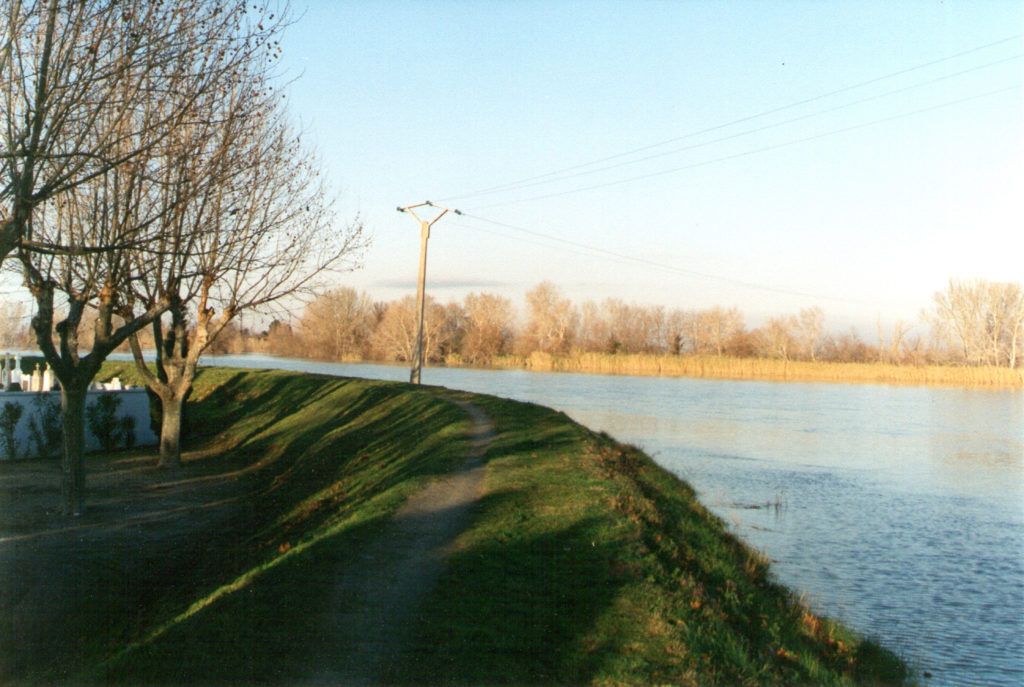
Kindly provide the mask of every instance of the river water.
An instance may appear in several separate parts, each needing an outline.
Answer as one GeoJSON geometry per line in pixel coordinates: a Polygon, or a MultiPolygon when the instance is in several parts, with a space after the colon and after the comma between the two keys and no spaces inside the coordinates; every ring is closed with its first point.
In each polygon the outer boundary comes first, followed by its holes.
{"type": "MultiPolygon", "coordinates": [[[[766,554],[779,581],[805,595],[810,605],[894,649],[922,674],[926,685],[1024,685],[1024,392],[951,388],[733,381],[429,368],[422,372],[423,383],[535,402],[562,410],[581,423],[641,447],[660,464],[691,483],[702,500],[742,538],[766,554]]],[[[408,369],[390,366],[329,364],[252,355],[203,359],[205,364],[284,368],[325,374],[408,381],[408,369]]]]}

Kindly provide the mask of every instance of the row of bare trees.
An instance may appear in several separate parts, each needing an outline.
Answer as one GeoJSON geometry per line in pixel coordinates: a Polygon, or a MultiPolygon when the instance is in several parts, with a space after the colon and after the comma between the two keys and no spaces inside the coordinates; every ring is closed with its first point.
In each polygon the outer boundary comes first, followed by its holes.
{"type": "Polygon", "coordinates": [[[1005,283],[982,280],[958,281],[951,279],[946,289],[935,294],[933,310],[926,315],[939,336],[956,350],[958,358],[968,364],[1017,367],[1024,347],[1024,291],[1020,283],[1005,283]]]}
{"type": "MultiPolygon", "coordinates": [[[[495,355],[528,355],[535,351],[558,354],[580,351],[611,353],[691,354],[795,360],[913,364],[958,362],[1016,367],[1024,337],[1021,332],[1024,312],[1020,285],[985,282],[951,282],[948,290],[936,293],[934,310],[924,313],[924,320],[932,325],[925,335],[913,335],[913,328],[900,321],[884,332],[879,324],[877,345],[865,343],[854,330],[829,334],[822,308],[811,307],[794,314],[769,318],[762,326],[748,330],[739,308],[675,309],[626,303],[616,298],[576,305],[550,282],[544,282],[527,292],[522,317],[507,298],[487,293],[471,293],[463,302],[444,305],[428,298],[425,316],[425,356],[432,362],[460,362],[485,366],[495,355]]],[[[368,295],[349,288],[338,288],[315,297],[295,327],[277,321],[256,345],[275,353],[331,360],[409,361],[413,353],[417,317],[411,296],[390,303],[374,302],[368,295]]],[[[245,343],[237,337],[234,345],[241,347],[245,343]]]]}
{"type": "Polygon", "coordinates": [[[80,514],[84,492],[84,415],[86,392],[104,360],[118,347],[131,342],[141,372],[162,405],[160,465],[178,466],[181,406],[190,391],[199,355],[240,312],[268,307],[281,298],[312,289],[328,270],[348,267],[364,243],[358,222],[341,229],[333,226],[332,205],[309,154],[287,122],[273,66],[285,21],[270,3],[189,1],[168,3],[139,0],[0,0],[0,12],[6,24],[0,43],[0,254],[4,269],[18,272],[36,303],[31,324],[37,344],[61,384],[64,451],[62,493],[67,514],[80,514]],[[138,336],[146,328],[157,353],[155,371],[143,364],[138,336]]]}

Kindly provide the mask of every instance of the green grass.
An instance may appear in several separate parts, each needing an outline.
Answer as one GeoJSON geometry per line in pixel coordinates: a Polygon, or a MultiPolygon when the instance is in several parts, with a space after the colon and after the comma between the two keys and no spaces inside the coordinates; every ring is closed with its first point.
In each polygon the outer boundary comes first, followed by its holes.
{"type": "MultiPolygon", "coordinates": [[[[326,575],[338,561],[359,551],[359,540],[374,535],[383,521],[431,476],[449,472],[468,455],[467,418],[459,408],[408,386],[269,371],[249,372],[216,368],[203,370],[197,381],[189,422],[213,454],[186,463],[185,474],[215,475],[225,471],[241,471],[247,497],[222,530],[195,533],[206,540],[201,558],[193,560],[191,569],[166,582],[147,623],[126,645],[110,643],[107,655],[98,655],[79,680],[129,684],[290,683],[300,672],[313,646],[306,630],[313,628],[331,581],[326,575]]],[[[114,365],[106,372],[126,376],[114,365]]],[[[111,628],[107,633],[111,638],[124,635],[111,628]]],[[[160,579],[139,582],[160,585],[160,579]]]]}
{"type": "Polygon", "coordinates": [[[723,524],[696,501],[693,491],[637,450],[592,433],[556,412],[530,405],[475,396],[474,400],[498,421],[499,433],[488,468],[488,492],[473,527],[467,531],[417,634],[420,640],[402,678],[413,685],[440,675],[446,684],[869,684],[901,684],[908,676],[898,658],[835,624],[815,616],[786,589],[772,582],[766,561],[725,531],[723,524]]]}
{"type": "MultiPolygon", "coordinates": [[[[550,409],[483,396],[444,392],[476,403],[493,419],[498,430],[487,454],[486,490],[414,632],[416,640],[392,671],[394,682],[412,684],[899,684],[907,679],[906,667],[892,654],[811,613],[789,591],[773,582],[763,559],[728,533],[722,523],[696,501],[692,490],[641,453],[592,432],[550,409]]],[[[467,416],[430,387],[218,368],[204,370],[198,379],[190,425],[215,452],[186,466],[185,471],[243,470],[252,496],[225,529],[204,533],[206,555],[157,594],[143,627],[135,619],[130,640],[97,653],[81,680],[136,684],[291,684],[322,646],[314,634],[331,583],[330,572],[351,557],[412,492],[432,476],[450,471],[468,455],[467,416]]],[[[130,378],[130,371],[113,365],[106,369],[130,378]]]]}

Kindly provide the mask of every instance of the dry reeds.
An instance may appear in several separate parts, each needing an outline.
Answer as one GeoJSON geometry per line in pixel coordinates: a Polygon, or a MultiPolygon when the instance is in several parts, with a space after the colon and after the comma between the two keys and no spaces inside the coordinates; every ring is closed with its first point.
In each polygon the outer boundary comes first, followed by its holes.
{"type": "Polygon", "coordinates": [[[1004,388],[1024,388],[1024,370],[990,366],[979,367],[930,365],[922,366],[904,366],[882,363],[855,363],[796,361],[774,359],[721,357],[702,355],[628,354],[608,354],[588,352],[573,352],[563,356],[534,351],[530,356],[505,356],[492,360],[492,367],[507,369],[524,369],[540,372],[565,372],[643,376],[687,377],[721,379],[781,381],[813,381],[847,383],[867,383],[1004,388]]]}

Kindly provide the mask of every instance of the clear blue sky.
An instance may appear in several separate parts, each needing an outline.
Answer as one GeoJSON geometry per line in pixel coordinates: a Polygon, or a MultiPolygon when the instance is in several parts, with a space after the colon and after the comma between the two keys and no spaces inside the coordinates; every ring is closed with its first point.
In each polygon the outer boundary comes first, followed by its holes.
{"type": "Polygon", "coordinates": [[[1017,0],[886,2],[347,2],[295,0],[296,23],[285,34],[283,71],[292,78],[289,108],[317,149],[339,197],[343,219],[360,213],[374,241],[363,268],[342,281],[384,300],[414,292],[418,258],[418,225],[394,207],[432,200],[467,214],[440,219],[429,240],[428,291],[443,302],[482,290],[507,295],[519,307],[526,289],[547,278],[578,302],[610,298],[675,307],[740,306],[753,326],[763,317],[820,305],[831,330],[855,324],[871,333],[876,318],[913,320],[950,277],[1024,281],[1024,4],[1017,0]],[[507,184],[507,192],[477,194],[507,184]]]}

